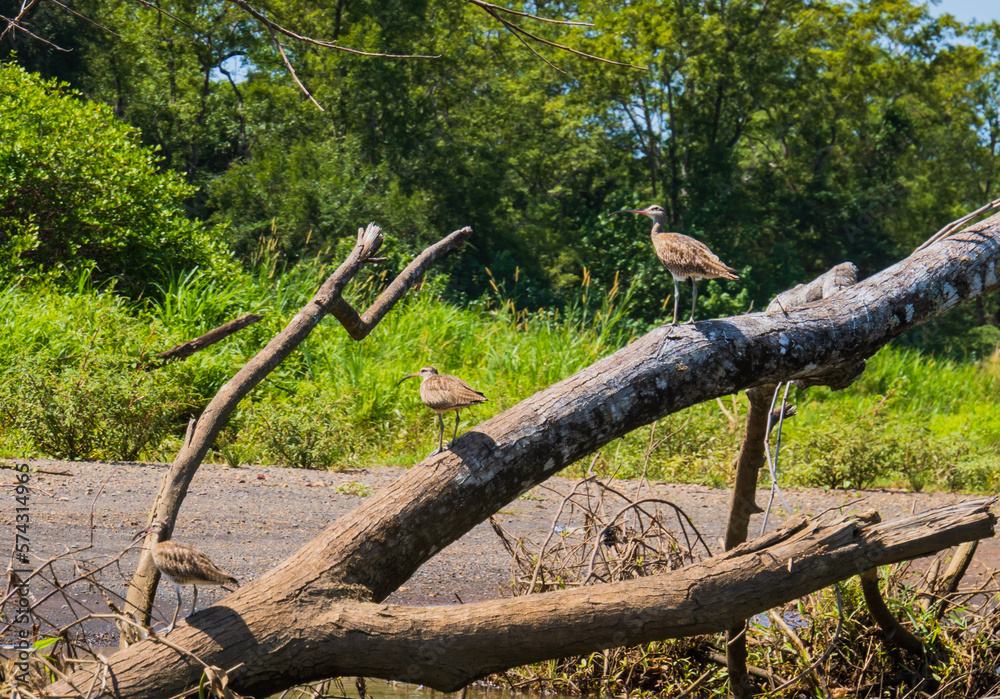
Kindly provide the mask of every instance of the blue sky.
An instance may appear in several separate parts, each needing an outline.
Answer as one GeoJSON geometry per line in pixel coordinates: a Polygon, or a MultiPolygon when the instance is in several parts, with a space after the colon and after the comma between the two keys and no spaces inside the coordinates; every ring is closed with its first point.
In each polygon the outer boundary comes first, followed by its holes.
{"type": "Polygon", "coordinates": [[[951,14],[961,21],[969,22],[974,18],[978,21],[1000,20],[1000,0],[942,0],[936,6],[929,2],[931,12],[936,15],[947,13],[951,14]]]}

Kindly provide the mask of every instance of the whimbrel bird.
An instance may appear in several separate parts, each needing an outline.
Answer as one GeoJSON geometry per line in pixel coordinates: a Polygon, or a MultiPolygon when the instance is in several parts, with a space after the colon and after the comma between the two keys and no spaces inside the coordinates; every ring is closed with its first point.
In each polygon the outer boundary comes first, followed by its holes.
{"type": "Polygon", "coordinates": [[[691,317],[689,322],[693,322],[697,297],[697,279],[723,278],[736,281],[738,277],[733,269],[724,264],[706,245],[695,239],[685,235],[666,231],[666,211],[658,205],[653,205],[643,210],[627,209],[613,212],[612,214],[629,213],[645,215],[652,219],[654,223],[651,234],[653,245],[658,258],[672,275],[674,280],[674,309],[673,326],[678,324],[679,281],[690,279],[693,293],[691,317]]]}
{"type": "Polygon", "coordinates": [[[150,532],[156,532],[156,540],[151,549],[154,563],[161,573],[172,581],[177,597],[177,605],[170,625],[164,630],[165,634],[170,632],[175,626],[181,605],[181,586],[190,584],[193,588],[193,600],[190,615],[196,611],[198,585],[220,585],[229,584],[238,585],[237,579],[216,566],[205,553],[193,546],[164,538],[169,530],[163,521],[156,521],[153,525],[136,534],[136,538],[150,532]]]}
{"type": "Polygon", "coordinates": [[[452,446],[456,438],[459,424],[459,410],[487,401],[486,397],[459,378],[449,375],[440,375],[434,366],[425,366],[419,372],[405,376],[396,384],[398,385],[409,378],[422,377],[419,391],[422,402],[438,414],[440,426],[439,447],[430,456],[439,453],[445,448],[443,444],[444,424],[442,414],[454,410],[456,414],[455,428],[452,442],[449,443],[448,448],[452,446]]]}

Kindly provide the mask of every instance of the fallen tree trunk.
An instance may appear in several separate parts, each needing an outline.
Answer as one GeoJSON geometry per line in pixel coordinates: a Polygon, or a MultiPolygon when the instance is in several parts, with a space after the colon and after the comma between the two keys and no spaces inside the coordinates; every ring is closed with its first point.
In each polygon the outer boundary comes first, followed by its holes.
{"type": "MultiPolygon", "coordinates": [[[[914,254],[898,264],[827,299],[789,312],[760,313],[683,326],[658,328],[609,357],[535,395],[462,436],[450,450],[430,458],[344,517],[290,558],[216,605],[195,615],[174,632],[186,648],[210,664],[226,668],[242,665],[232,676],[235,687],[244,691],[279,689],[319,676],[311,668],[325,666],[327,651],[298,643],[319,627],[315,602],[330,606],[346,597],[379,602],[409,578],[422,563],[514,498],[580,458],[636,428],[691,405],[749,387],[814,376],[835,367],[856,364],[905,331],[950,308],[998,288],[997,267],[1000,262],[1000,218],[995,217],[914,254]]],[[[171,687],[160,694],[135,692],[126,696],[168,696],[198,681],[201,666],[172,664],[153,671],[162,649],[144,642],[113,657],[112,671],[122,682],[141,669],[139,686],[171,687]]],[[[364,674],[366,658],[357,657],[345,674],[364,674]]],[[[561,652],[552,638],[551,658],[561,652]]],[[[616,644],[636,641],[625,633],[616,644]]]]}
{"type": "MultiPolygon", "coordinates": [[[[996,520],[990,509],[993,499],[978,499],[883,523],[869,524],[850,517],[827,525],[795,517],[777,531],[734,550],[675,571],[639,579],[494,601],[446,607],[402,607],[313,596],[298,600],[292,617],[310,619],[302,634],[288,640],[279,652],[305,680],[347,675],[400,679],[452,692],[480,677],[525,663],[592,652],[610,647],[721,631],[739,621],[874,567],[924,555],[962,542],[992,536],[996,520]]],[[[113,684],[121,695],[136,699],[169,696],[183,688],[176,680],[190,668],[191,659],[151,640],[130,649],[131,663],[112,659],[113,684]]],[[[234,629],[234,610],[224,608],[210,619],[177,628],[169,641],[185,648],[207,642],[223,646],[240,641],[241,631],[234,629]]],[[[229,675],[235,686],[259,695],[280,689],[285,680],[253,662],[229,675]]],[[[261,599],[239,617],[267,636],[279,635],[291,619],[269,614],[269,600],[261,599]]]]}

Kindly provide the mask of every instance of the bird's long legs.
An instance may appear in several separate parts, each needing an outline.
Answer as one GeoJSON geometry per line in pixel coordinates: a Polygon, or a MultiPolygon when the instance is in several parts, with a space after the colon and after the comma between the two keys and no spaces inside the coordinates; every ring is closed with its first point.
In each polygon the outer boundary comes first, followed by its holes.
{"type": "Polygon", "coordinates": [[[439,435],[439,447],[433,452],[428,456],[433,456],[441,452],[444,448],[443,444],[444,424],[442,415],[439,411],[438,416],[440,428],[439,435]]]}
{"type": "Polygon", "coordinates": [[[677,278],[675,276],[674,281],[674,313],[672,325],[678,325],[679,293],[679,287],[677,278]]]}
{"type": "Polygon", "coordinates": [[[696,280],[692,276],[691,281],[693,295],[692,304],[691,316],[689,322],[694,323],[695,311],[697,296],[697,284],[696,280]]]}
{"type": "Polygon", "coordinates": [[[173,585],[177,598],[177,604],[171,621],[167,628],[163,630],[164,635],[169,634],[175,626],[178,617],[182,602],[180,585],[175,584],[173,585]]]}
{"type": "Polygon", "coordinates": [[[193,585],[193,599],[192,606],[191,610],[188,615],[189,616],[195,613],[197,604],[197,597],[198,593],[197,591],[198,589],[196,585],[193,585]]]}
{"type": "Polygon", "coordinates": [[[459,410],[455,410],[455,416],[456,416],[454,433],[453,434],[453,438],[448,446],[449,450],[453,445],[457,438],[457,431],[459,427],[459,410]]]}

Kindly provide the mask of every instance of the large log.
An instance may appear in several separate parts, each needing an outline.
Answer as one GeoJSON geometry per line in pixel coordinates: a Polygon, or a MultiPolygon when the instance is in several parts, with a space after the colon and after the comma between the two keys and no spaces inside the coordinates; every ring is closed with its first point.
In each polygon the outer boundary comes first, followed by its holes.
{"type": "MultiPolygon", "coordinates": [[[[993,535],[996,518],[990,510],[993,499],[982,499],[931,510],[885,523],[871,524],[849,517],[827,525],[795,517],[777,531],[724,554],[677,570],[634,580],[495,601],[446,607],[405,607],[312,596],[297,600],[291,618],[269,616],[270,600],[260,598],[239,622],[230,608],[175,630],[169,641],[182,647],[244,643],[242,623],[253,623],[256,632],[270,638],[281,636],[293,622],[303,632],[287,639],[277,651],[301,680],[350,675],[405,680],[452,692],[485,675],[525,663],[592,652],[609,647],[720,631],[739,621],[869,569],[931,553],[945,547],[993,535]]],[[[114,656],[109,684],[122,696],[138,699],[170,696],[182,688],[176,679],[190,671],[192,660],[170,648],[149,640],[129,650],[129,662],[114,656]]],[[[273,665],[254,662],[229,674],[237,689],[261,695],[285,687],[288,678],[273,665]]],[[[80,676],[74,680],[80,688],[90,685],[80,676]]]]}
{"type": "MultiPolygon", "coordinates": [[[[319,622],[311,600],[329,604],[346,596],[379,602],[409,578],[422,563],[510,501],[573,462],[634,429],[699,402],[758,385],[814,376],[832,367],[855,364],[907,330],[947,310],[998,288],[997,266],[1000,261],[1000,218],[995,217],[939,242],[828,299],[786,313],[760,313],[682,326],[658,328],[607,358],[529,398],[464,435],[452,449],[430,458],[337,522],[287,560],[216,605],[188,619],[192,627],[175,630],[185,647],[212,665],[227,668],[243,663],[233,680],[247,691],[291,685],[316,676],[309,668],[323,664],[322,653],[301,646],[300,638],[311,638],[319,622]]],[[[123,681],[141,671],[139,686],[171,687],[163,694],[147,693],[128,696],[166,696],[198,681],[198,665],[165,668],[156,678],[148,679],[149,660],[160,652],[144,643],[114,657],[114,675],[123,681]]]]}

